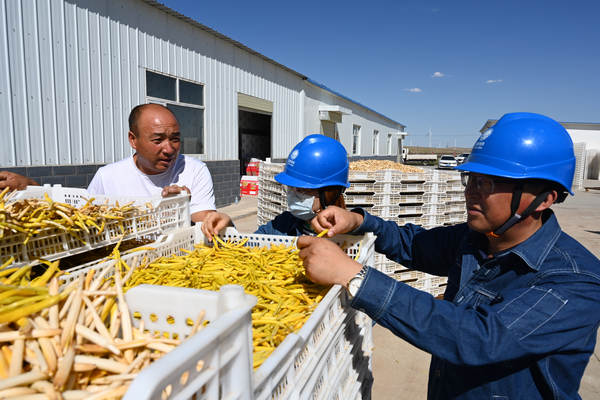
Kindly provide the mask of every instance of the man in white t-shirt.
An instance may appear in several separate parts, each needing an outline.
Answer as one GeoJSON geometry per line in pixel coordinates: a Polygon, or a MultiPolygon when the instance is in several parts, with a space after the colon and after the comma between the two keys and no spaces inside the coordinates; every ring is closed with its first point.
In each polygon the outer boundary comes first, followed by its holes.
{"type": "Polygon", "coordinates": [[[88,188],[90,194],[99,194],[148,197],[160,192],[165,196],[186,190],[191,194],[190,209],[192,222],[201,222],[207,214],[216,210],[214,199],[212,179],[207,167],[202,161],[179,154],[180,146],[180,137],[179,124],[176,118],[168,108],[155,104],[145,104],[134,107],[129,117],[130,130],[128,136],[131,147],[136,150],[135,154],[120,161],[106,165],[98,170],[88,188]]]}
{"type": "MultiPolygon", "coordinates": [[[[203,162],[190,157],[179,154],[180,146],[180,137],[179,124],[173,113],[166,107],[155,104],[144,104],[135,107],[130,113],[128,138],[131,146],[136,150],[135,154],[120,161],[106,165],[98,170],[88,188],[90,194],[149,197],[160,192],[163,197],[186,190],[191,194],[190,209],[192,222],[203,221],[205,216],[216,210],[214,199],[212,179],[207,167],[203,162]]],[[[17,190],[25,189],[27,185],[37,185],[37,182],[17,174],[3,171],[0,174],[0,189],[7,186],[17,190]]]]}

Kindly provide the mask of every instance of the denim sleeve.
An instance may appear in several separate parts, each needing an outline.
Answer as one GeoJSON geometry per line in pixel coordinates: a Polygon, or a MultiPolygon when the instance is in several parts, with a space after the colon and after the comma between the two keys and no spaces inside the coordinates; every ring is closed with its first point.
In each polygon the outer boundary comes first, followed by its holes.
{"type": "Polygon", "coordinates": [[[373,232],[377,237],[375,244],[375,251],[384,255],[389,259],[409,268],[440,276],[447,276],[449,270],[455,262],[457,249],[461,247],[459,245],[468,231],[466,224],[428,229],[412,224],[400,226],[393,221],[386,221],[361,209],[351,210],[363,215],[364,219],[362,225],[351,234],[363,234],[367,232],[373,232]]]}
{"type": "Polygon", "coordinates": [[[597,279],[579,277],[569,280],[553,277],[535,286],[517,288],[503,292],[504,300],[498,303],[458,306],[448,301],[436,299],[429,294],[410,287],[370,268],[351,306],[365,312],[379,324],[389,329],[397,336],[427,352],[456,365],[476,366],[509,361],[529,357],[543,356],[555,352],[579,351],[591,340],[595,340],[595,330],[600,319],[600,308],[597,303],[600,296],[600,284],[597,279]]]}
{"type": "Polygon", "coordinates": [[[259,226],[257,230],[253,233],[260,234],[275,235],[294,236],[298,236],[301,234],[298,228],[300,221],[289,212],[284,212],[276,217],[271,221],[266,224],[259,226]]]}

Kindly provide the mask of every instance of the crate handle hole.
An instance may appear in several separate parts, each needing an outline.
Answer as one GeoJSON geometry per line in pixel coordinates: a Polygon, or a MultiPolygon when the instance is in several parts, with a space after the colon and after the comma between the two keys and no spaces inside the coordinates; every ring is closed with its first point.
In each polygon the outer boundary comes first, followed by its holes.
{"type": "Polygon", "coordinates": [[[185,371],[181,376],[180,381],[181,385],[185,385],[187,383],[189,376],[189,371],[185,371]]]}
{"type": "Polygon", "coordinates": [[[172,385],[168,385],[163,391],[161,396],[162,400],[165,400],[169,398],[171,394],[172,390],[172,385]]]}

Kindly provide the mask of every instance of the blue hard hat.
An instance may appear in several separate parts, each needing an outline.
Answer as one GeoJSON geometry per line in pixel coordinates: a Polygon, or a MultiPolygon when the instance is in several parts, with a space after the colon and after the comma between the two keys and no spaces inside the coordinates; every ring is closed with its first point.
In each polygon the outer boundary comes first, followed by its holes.
{"type": "Polygon", "coordinates": [[[454,168],[458,170],[514,179],[543,179],[559,183],[573,195],[571,190],[576,164],[572,139],[566,130],[557,122],[550,118],[538,114],[528,113],[510,113],[504,115],[497,123],[482,134],[474,145],[470,155],[465,163],[454,168]]]}
{"type": "Polygon", "coordinates": [[[275,181],[288,186],[309,189],[315,189],[330,186],[340,186],[349,187],[349,163],[346,150],[341,143],[331,138],[322,135],[315,134],[306,137],[294,147],[288,157],[283,171],[275,176],[275,181]]]}

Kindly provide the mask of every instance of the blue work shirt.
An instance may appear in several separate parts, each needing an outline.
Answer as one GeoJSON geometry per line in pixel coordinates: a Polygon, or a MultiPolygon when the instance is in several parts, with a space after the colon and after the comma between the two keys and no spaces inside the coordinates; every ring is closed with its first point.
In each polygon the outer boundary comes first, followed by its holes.
{"type": "Polygon", "coordinates": [[[304,220],[302,220],[296,217],[290,212],[286,211],[276,217],[266,224],[259,226],[255,233],[259,234],[276,235],[292,236],[311,235],[313,236],[317,234],[307,227],[304,220]]]}
{"type": "Polygon", "coordinates": [[[578,389],[587,364],[594,350],[600,317],[600,261],[579,243],[562,231],[552,211],[544,211],[542,227],[523,243],[488,258],[483,253],[487,248],[487,237],[469,229],[466,223],[427,230],[410,224],[403,227],[361,211],[365,221],[354,233],[372,232],[378,236],[374,250],[409,268],[440,276],[448,276],[448,284],[443,300],[437,300],[429,294],[399,282],[374,269],[369,269],[361,286],[351,305],[367,314],[379,324],[389,329],[396,335],[432,355],[429,376],[428,399],[524,399],[579,399],[578,389]]]}

